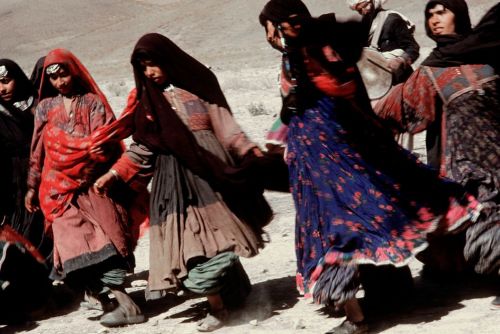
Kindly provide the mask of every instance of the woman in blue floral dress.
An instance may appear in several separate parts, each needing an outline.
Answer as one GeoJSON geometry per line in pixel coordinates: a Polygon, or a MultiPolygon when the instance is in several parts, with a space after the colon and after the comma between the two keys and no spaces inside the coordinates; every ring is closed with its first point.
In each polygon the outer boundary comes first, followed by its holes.
{"type": "Polygon", "coordinates": [[[348,319],[328,333],[363,333],[367,330],[363,314],[355,297],[359,284],[359,270],[366,265],[391,265],[397,267],[405,266],[412,257],[427,246],[427,234],[432,233],[450,233],[475,220],[480,209],[478,202],[458,185],[442,178],[433,170],[429,169],[396,143],[384,125],[380,124],[370,106],[368,98],[355,64],[361,51],[360,46],[366,32],[362,26],[355,22],[337,23],[333,14],[328,14],[316,19],[311,18],[303,3],[297,0],[272,0],[267,3],[258,19],[266,29],[268,42],[283,53],[284,65],[294,86],[288,96],[284,97],[281,118],[289,127],[287,153],[291,187],[296,209],[296,231],[297,281],[299,290],[317,302],[344,307],[348,319]]]}

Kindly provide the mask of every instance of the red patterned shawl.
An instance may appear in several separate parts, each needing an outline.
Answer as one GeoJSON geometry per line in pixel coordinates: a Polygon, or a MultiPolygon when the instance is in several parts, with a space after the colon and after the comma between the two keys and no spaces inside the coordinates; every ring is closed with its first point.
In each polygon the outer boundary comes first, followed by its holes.
{"type": "MultiPolygon", "coordinates": [[[[89,151],[90,145],[88,139],[75,137],[50,122],[52,109],[48,116],[48,121],[43,131],[43,137],[45,156],[41,182],[39,191],[40,205],[48,223],[60,216],[77,190],[92,183],[91,176],[87,171],[92,169],[97,164],[108,160],[110,156],[91,156],[89,151]]],[[[40,91],[40,99],[55,96],[45,71],[46,67],[52,64],[64,64],[80,88],[86,92],[96,94],[104,106],[106,123],[116,119],[105,97],[83,64],[69,51],[62,49],[55,49],[48,54],[45,60],[40,91]]]]}

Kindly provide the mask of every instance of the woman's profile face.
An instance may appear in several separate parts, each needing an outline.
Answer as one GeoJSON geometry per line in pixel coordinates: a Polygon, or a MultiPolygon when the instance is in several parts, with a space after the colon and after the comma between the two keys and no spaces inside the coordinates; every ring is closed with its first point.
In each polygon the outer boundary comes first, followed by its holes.
{"type": "Polygon", "coordinates": [[[63,66],[59,66],[57,69],[52,72],[47,74],[52,85],[60,94],[64,95],[68,95],[72,92],[73,88],[73,78],[68,69],[63,66]]]}
{"type": "Polygon", "coordinates": [[[281,32],[278,29],[271,21],[267,20],[265,28],[266,32],[266,39],[271,46],[276,49],[283,52],[283,48],[281,32]]]}
{"type": "Polygon", "coordinates": [[[3,76],[5,77],[0,78],[0,97],[3,101],[8,102],[12,100],[14,96],[15,86],[15,81],[14,79],[7,76],[3,76]]]}
{"type": "Polygon", "coordinates": [[[166,83],[167,79],[166,75],[159,65],[155,64],[153,61],[149,60],[141,60],[140,63],[141,68],[143,73],[147,79],[151,80],[160,86],[166,83]]]}
{"type": "MultiPolygon", "coordinates": [[[[269,44],[274,48],[278,50],[283,52],[285,47],[283,44],[283,39],[293,39],[298,37],[301,27],[300,25],[293,25],[287,22],[281,22],[278,26],[267,19],[265,28],[266,32],[266,38],[269,44]]],[[[293,17],[297,15],[293,15],[289,17],[293,17]]]]}

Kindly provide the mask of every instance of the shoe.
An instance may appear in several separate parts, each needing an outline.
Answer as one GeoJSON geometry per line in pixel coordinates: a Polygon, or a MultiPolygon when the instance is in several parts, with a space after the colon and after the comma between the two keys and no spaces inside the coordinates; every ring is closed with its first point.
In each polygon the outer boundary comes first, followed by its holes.
{"type": "Polygon", "coordinates": [[[200,332],[211,332],[218,329],[222,327],[226,321],[229,315],[228,311],[225,309],[214,312],[208,313],[206,317],[197,323],[197,330],[200,332]]]}
{"type": "Polygon", "coordinates": [[[100,324],[106,327],[116,327],[128,325],[132,324],[136,324],[145,322],[147,320],[143,314],[131,315],[127,315],[125,310],[120,306],[113,311],[108,313],[107,313],[102,316],[100,320],[100,324]]]}
{"type": "Polygon", "coordinates": [[[368,326],[363,322],[359,322],[355,323],[348,320],[343,321],[340,325],[333,328],[325,333],[326,334],[363,334],[368,333],[368,326]]]}
{"type": "Polygon", "coordinates": [[[499,295],[495,297],[492,301],[490,305],[490,309],[493,310],[500,310],[500,295],[499,295]]]}

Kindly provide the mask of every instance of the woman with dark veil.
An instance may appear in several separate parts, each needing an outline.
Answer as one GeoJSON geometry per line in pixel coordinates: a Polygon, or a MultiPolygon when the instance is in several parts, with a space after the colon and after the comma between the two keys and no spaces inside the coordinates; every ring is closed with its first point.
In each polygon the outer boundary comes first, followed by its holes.
{"type": "Polygon", "coordinates": [[[0,150],[3,161],[0,168],[0,225],[1,232],[0,243],[4,260],[0,266],[0,280],[10,282],[7,288],[1,292],[5,294],[1,304],[6,309],[0,313],[19,314],[24,313],[21,309],[27,310],[29,304],[36,304],[47,297],[50,286],[48,279],[49,269],[52,262],[51,257],[52,240],[44,231],[44,216],[39,212],[31,213],[26,210],[24,204],[24,199],[27,189],[27,178],[30,147],[34,123],[34,110],[37,104],[35,89],[22,70],[14,61],[7,59],[0,59],[0,150]],[[36,260],[27,249],[37,254],[36,260]]]}
{"type": "Polygon", "coordinates": [[[3,167],[8,169],[11,183],[1,190],[9,198],[2,202],[3,213],[9,217],[8,223],[17,231],[24,235],[39,248],[43,248],[42,253],[49,256],[51,243],[43,232],[43,215],[36,213],[32,214],[26,211],[24,205],[24,196],[27,190],[27,179],[29,155],[34,123],[34,111],[38,102],[35,89],[22,70],[15,62],[7,59],[0,59],[0,66],[0,143],[9,163],[3,167]],[[6,86],[13,87],[11,92],[6,86]]]}
{"type": "Polygon", "coordinates": [[[147,299],[156,299],[165,295],[169,290],[181,288],[207,297],[210,308],[208,315],[198,323],[198,330],[204,332],[212,331],[222,326],[227,318],[229,309],[243,303],[250,290],[250,282],[239,260],[239,256],[254,257],[263,245],[261,228],[271,220],[272,213],[259,188],[240,165],[261,158],[262,153],[255,143],[250,141],[236,122],[215,76],[208,68],[182,50],[165,36],[153,33],[142,36],[134,48],[132,58],[136,87],[129,96],[128,108],[116,123],[117,130],[103,129],[103,138],[115,132],[115,137],[122,138],[133,133],[134,143],[110,171],[97,180],[98,186],[105,191],[117,178],[127,183],[133,181],[138,172],[152,171],[152,183],[150,213],[150,266],[147,299]]]}
{"type": "Polygon", "coordinates": [[[381,123],[373,112],[356,66],[367,32],[366,27],[356,22],[339,23],[331,13],[314,19],[309,16],[303,3],[297,0],[271,0],[264,7],[258,19],[265,29],[268,42],[283,53],[284,68],[288,71],[293,86],[284,100],[280,118],[288,124],[287,161],[289,167],[291,188],[296,210],[296,230],[297,281],[299,290],[317,302],[345,309],[347,320],[327,333],[364,333],[368,330],[363,312],[356,298],[360,283],[360,272],[367,266],[405,266],[414,255],[427,247],[427,234],[451,233],[466,227],[478,217],[481,205],[459,185],[439,177],[438,173],[424,165],[395,142],[391,132],[381,123]]]}
{"type": "MultiPolygon", "coordinates": [[[[433,0],[427,2],[425,9],[425,26],[428,37],[436,41],[436,47],[405,83],[395,87],[376,107],[378,114],[385,119],[391,119],[396,132],[417,133],[426,130],[427,158],[430,165],[439,170],[441,174],[462,185],[477,198],[484,208],[477,223],[470,227],[455,244],[462,262],[472,266],[477,273],[497,276],[500,270],[500,119],[498,111],[500,107],[499,91],[500,17],[500,3],[493,6],[483,17],[476,26],[472,27],[467,4],[464,0],[433,0]]],[[[437,254],[453,245],[446,239],[437,239],[423,260],[432,266],[437,254]]],[[[500,290],[492,304],[492,308],[500,308],[500,290]]]]}

